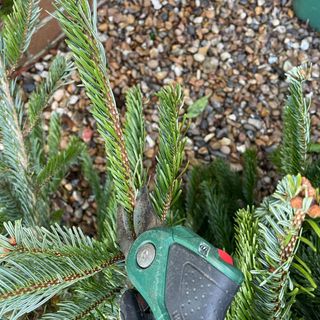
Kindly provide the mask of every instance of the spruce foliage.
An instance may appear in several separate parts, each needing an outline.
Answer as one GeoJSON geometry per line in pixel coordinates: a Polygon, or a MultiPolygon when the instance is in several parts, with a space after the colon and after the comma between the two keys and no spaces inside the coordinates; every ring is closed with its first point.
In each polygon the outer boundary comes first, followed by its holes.
{"type": "Polygon", "coordinates": [[[190,171],[186,193],[186,200],[187,222],[194,230],[216,246],[225,249],[229,252],[234,252],[234,232],[235,214],[237,210],[253,204],[257,179],[257,155],[255,149],[249,149],[243,154],[244,169],[243,173],[239,173],[232,170],[229,165],[223,160],[218,158],[208,165],[195,167],[190,171]]]}
{"type": "Polygon", "coordinates": [[[0,154],[0,217],[1,221],[21,219],[29,226],[35,224],[48,225],[52,217],[49,200],[56,191],[69,168],[81,153],[83,148],[78,140],[73,138],[65,150],[60,150],[60,134],[59,114],[53,114],[49,127],[49,134],[47,138],[44,129],[44,121],[41,113],[47,105],[55,91],[67,82],[73,67],[70,59],[58,55],[50,67],[47,78],[40,83],[31,95],[27,103],[23,103],[19,86],[11,76],[28,46],[35,29],[40,11],[39,1],[29,1],[15,1],[12,13],[6,17],[0,40],[0,140],[3,150],[0,154]],[[47,144],[50,151],[44,151],[47,144]]]}
{"type": "Polygon", "coordinates": [[[93,15],[88,0],[56,0],[57,11],[56,16],[67,36],[67,41],[81,79],[92,105],[91,110],[99,131],[105,142],[108,170],[104,182],[99,176],[87,151],[76,138],[72,138],[66,150],[58,150],[61,136],[58,113],[52,115],[48,138],[44,136],[41,113],[55,90],[66,82],[72,67],[69,59],[59,57],[54,61],[47,79],[33,92],[27,107],[21,101],[18,85],[10,78],[20,56],[25,52],[39,13],[38,1],[14,0],[14,9],[1,36],[0,77],[0,141],[4,148],[0,155],[0,212],[5,228],[0,240],[0,317],[4,319],[20,319],[35,311],[44,319],[118,319],[118,299],[127,284],[124,266],[124,257],[118,248],[115,224],[116,214],[120,207],[127,213],[126,228],[134,234],[132,217],[139,191],[148,189],[148,182],[153,178],[155,187],[149,190],[155,210],[164,223],[181,223],[181,215],[187,225],[217,246],[235,254],[235,263],[244,272],[245,280],[228,313],[227,319],[287,319],[314,316],[311,307],[318,308],[319,280],[317,251],[319,247],[320,228],[317,220],[313,220],[319,204],[319,192],[316,188],[318,163],[313,163],[310,155],[310,121],[308,113],[309,102],[303,95],[303,83],[311,72],[308,64],[289,72],[290,94],[284,113],[284,136],[279,159],[283,173],[288,174],[280,181],[274,194],[259,204],[255,194],[257,179],[257,153],[249,149],[244,155],[244,169],[242,173],[234,172],[227,163],[219,159],[206,166],[196,167],[191,170],[185,194],[181,197],[184,148],[185,144],[184,135],[188,125],[186,118],[182,117],[183,91],[181,87],[172,85],[163,88],[157,95],[159,99],[159,148],[155,177],[149,177],[143,165],[145,138],[142,94],[138,86],[129,90],[126,97],[126,114],[123,124],[109,83],[106,56],[98,35],[96,10],[97,2],[93,0],[93,15]],[[48,226],[52,216],[48,199],[57,189],[68,168],[80,156],[84,176],[91,188],[97,204],[98,240],[87,237],[77,228],[68,229],[57,225],[48,226]],[[19,28],[19,43],[8,43],[15,36],[14,21],[19,28]],[[306,294],[314,299],[305,301],[306,294]],[[310,176],[311,182],[301,175],[310,176]]]}

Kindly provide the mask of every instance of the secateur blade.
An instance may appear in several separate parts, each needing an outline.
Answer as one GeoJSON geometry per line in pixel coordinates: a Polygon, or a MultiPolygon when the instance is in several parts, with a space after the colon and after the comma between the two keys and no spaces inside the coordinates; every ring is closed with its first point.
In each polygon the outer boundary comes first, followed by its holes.
{"type": "Polygon", "coordinates": [[[149,196],[147,187],[143,187],[139,192],[137,197],[136,204],[133,214],[133,222],[134,234],[131,229],[132,224],[133,223],[129,221],[129,217],[127,212],[121,207],[118,208],[117,217],[117,226],[118,242],[123,253],[127,257],[129,251],[131,246],[135,239],[133,234],[137,237],[149,229],[154,228],[161,225],[161,220],[157,215],[154,210],[151,202],[149,196]]]}
{"type": "Polygon", "coordinates": [[[133,216],[134,228],[135,232],[137,236],[150,229],[161,225],[161,221],[155,212],[151,203],[147,187],[143,187],[140,191],[138,195],[134,212],[133,216]]]}

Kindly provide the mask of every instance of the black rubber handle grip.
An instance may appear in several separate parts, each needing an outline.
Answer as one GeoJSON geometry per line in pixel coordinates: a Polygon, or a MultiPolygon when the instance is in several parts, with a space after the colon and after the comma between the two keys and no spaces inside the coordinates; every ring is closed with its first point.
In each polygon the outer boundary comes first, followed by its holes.
{"type": "Polygon", "coordinates": [[[240,286],[231,280],[224,274],[216,269],[204,259],[179,244],[175,244],[170,247],[167,273],[165,297],[166,304],[171,320],[223,320],[232,301],[240,286]]]}
{"type": "Polygon", "coordinates": [[[121,320],[155,320],[148,307],[147,307],[146,303],[141,296],[137,291],[133,289],[129,289],[122,295],[120,305],[120,312],[121,320]]]}

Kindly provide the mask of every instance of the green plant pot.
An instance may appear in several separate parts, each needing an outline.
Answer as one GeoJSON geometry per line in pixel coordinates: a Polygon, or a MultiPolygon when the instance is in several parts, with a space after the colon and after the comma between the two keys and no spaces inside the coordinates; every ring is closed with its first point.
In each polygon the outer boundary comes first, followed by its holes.
{"type": "Polygon", "coordinates": [[[294,0],[293,5],[295,12],[299,18],[305,21],[308,21],[310,25],[311,26],[315,29],[319,31],[320,31],[320,0],[294,0]]]}

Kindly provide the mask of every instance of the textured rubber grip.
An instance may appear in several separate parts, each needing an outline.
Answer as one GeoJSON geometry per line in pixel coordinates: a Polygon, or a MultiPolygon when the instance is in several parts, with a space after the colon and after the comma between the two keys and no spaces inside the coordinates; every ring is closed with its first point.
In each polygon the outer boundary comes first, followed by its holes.
{"type": "Polygon", "coordinates": [[[170,247],[166,283],[165,302],[171,320],[224,320],[227,310],[239,288],[238,284],[231,280],[225,275],[210,264],[203,258],[184,247],[178,244],[174,244],[170,247]]]}

